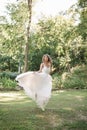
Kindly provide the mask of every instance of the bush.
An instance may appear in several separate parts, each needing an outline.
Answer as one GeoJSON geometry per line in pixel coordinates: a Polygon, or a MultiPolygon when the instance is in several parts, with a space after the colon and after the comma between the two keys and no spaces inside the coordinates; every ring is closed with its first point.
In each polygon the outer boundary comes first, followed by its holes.
{"type": "Polygon", "coordinates": [[[5,70],[12,71],[17,71],[18,69],[18,60],[14,59],[13,58],[13,57],[6,55],[0,55],[0,71],[7,71],[5,70]]]}
{"type": "Polygon", "coordinates": [[[5,78],[7,77],[3,78],[0,78],[0,84],[1,84],[0,88],[4,90],[16,90],[17,83],[15,82],[17,81],[12,80],[9,78],[5,78]]]}
{"type": "Polygon", "coordinates": [[[17,90],[17,84],[15,80],[15,79],[18,74],[18,72],[4,72],[0,73],[0,89],[3,90],[17,90]]]}
{"type": "Polygon", "coordinates": [[[63,87],[66,88],[71,88],[82,89],[86,89],[87,87],[87,72],[86,74],[87,70],[87,67],[85,66],[78,66],[74,67],[72,70],[71,68],[71,73],[67,73],[64,80],[63,81],[63,87]]]}
{"type": "Polygon", "coordinates": [[[63,87],[66,88],[67,88],[70,89],[68,88],[72,89],[76,88],[77,89],[82,89],[86,88],[86,83],[84,82],[85,81],[76,76],[73,77],[72,76],[70,80],[70,78],[65,80],[63,83],[63,87]]]}
{"type": "Polygon", "coordinates": [[[5,72],[0,73],[0,78],[6,78],[15,79],[18,74],[18,72],[7,72],[3,71],[5,72]]]}
{"type": "Polygon", "coordinates": [[[62,89],[60,88],[65,89],[87,89],[87,67],[85,66],[77,66],[73,68],[72,67],[71,72],[64,72],[60,77],[58,74],[54,74],[53,77],[53,88],[62,89]]]}
{"type": "Polygon", "coordinates": [[[54,77],[52,78],[53,80],[52,82],[53,86],[52,84],[54,90],[55,89],[62,89],[62,85],[61,76],[57,74],[52,76],[54,77]]]}

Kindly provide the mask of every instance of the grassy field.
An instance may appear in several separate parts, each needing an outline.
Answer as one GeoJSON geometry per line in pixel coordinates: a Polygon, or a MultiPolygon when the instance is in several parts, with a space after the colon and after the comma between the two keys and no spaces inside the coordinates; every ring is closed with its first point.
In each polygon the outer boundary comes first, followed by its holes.
{"type": "Polygon", "coordinates": [[[53,91],[52,96],[47,106],[45,111],[43,111],[36,106],[35,102],[28,98],[23,91],[13,92],[0,92],[0,130],[87,130],[87,90],[70,90],[68,91],[62,91],[54,92],[53,91]]]}

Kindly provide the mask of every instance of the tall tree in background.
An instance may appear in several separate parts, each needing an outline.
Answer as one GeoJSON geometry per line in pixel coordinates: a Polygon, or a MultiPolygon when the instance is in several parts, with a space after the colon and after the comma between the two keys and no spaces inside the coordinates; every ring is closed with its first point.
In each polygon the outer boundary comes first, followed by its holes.
{"type": "MultiPolygon", "coordinates": [[[[3,22],[0,25],[0,51],[1,55],[4,55],[9,56],[15,59],[16,59],[19,64],[18,68],[21,68],[21,67],[24,63],[24,59],[23,61],[24,55],[24,49],[26,41],[25,39],[26,35],[25,37],[26,30],[25,27],[28,20],[28,10],[27,3],[24,1],[19,1],[19,2],[14,4],[12,3],[7,5],[6,7],[7,11],[7,15],[9,16],[9,21],[5,16],[1,17],[0,18],[0,22],[3,22]]],[[[17,69],[19,70],[21,69],[17,69]]]]}
{"type": "Polygon", "coordinates": [[[25,54],[24,67],[24,71],[25,73],[28,69],[28,56],[29,50],[29,46],[30,32],[31,21],[32,13],[32,0],[27,0],[28,4],[29,17],[27,29],[27,37],[25,49],[25,54]]]}
{"type": "Polygon", "coordinates": [[[87,62],[87,0],[78,0],[79,5],[80,9],[80,22],[78,27],[79,31],[80,36],[81,35],[83,42],[82,49],[83,51],[82,52],[84,55],[84,60],[86,64],[87,62]]]}
{"type": "Polygon", "coordinates": [[[83,40],[86,40],[87,36],[87,0],[79,0],[80,14],[80,20],[79,29],[80,35],[82,35],[83,40]]]}

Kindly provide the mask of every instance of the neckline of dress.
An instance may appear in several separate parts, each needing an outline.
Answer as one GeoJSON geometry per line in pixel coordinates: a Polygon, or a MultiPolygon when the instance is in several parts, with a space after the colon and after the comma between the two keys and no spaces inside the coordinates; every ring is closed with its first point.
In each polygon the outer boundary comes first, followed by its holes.
{"type": "Polygon", "coordinates": [[[51,67],[49,65],[49,67],[45,65],[44,66],[44,67],[49,68],[51,67]]]}

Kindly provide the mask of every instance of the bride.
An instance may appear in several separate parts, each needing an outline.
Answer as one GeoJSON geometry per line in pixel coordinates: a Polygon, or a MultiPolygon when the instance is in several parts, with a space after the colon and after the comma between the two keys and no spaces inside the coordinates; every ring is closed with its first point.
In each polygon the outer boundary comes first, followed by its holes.
{"type": "Polygon", "coordinates": [[[47,54],[45,54],[42,58],[42,62],[40,66],[40,70],[38,71],[32,71],[26,72],[17,76],[16,79],[17,82],[18,80],[18,84],[22,87],[23,87],[23,88],[28,96],[36,102],[39,108],[40,107],[44,112],[45,107],[49,100],[51,96],[52,84],[52,79],[50,75],[51,67],[52,62],[50,56],[47,54]]]}

